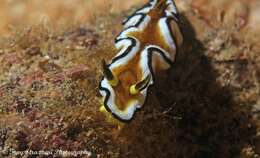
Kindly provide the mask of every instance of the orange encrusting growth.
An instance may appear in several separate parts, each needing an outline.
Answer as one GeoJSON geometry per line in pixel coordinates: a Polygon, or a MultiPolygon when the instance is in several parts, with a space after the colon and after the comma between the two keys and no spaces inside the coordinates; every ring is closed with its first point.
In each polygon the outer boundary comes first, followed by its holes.
{"type": "MultiPolygon", "coordinates": [[[[133,59],[134,60],[131,60],[125,65],[120,66],[112,70],[114,74],[118,77],[121,82],[115,87],[114,87],[116,98],[116,103],[119,109],[123,111],[124,110],[128,107],[128,103],[124,103],[127,101],[137,100],[140,102],[144,102],[145,98],[141,95],[140,94],[134,95],[130,94],[129,90],[131,85],[135,84],[139,81],[143,79],[143,74],[142,70],[139,65],[141,53],[144,49],[145,47],[150,45],[154,45],[158,46],[167,51],[170,52],[170,50],[169,46],[165,43],[164,38],[161,34],[160,29],[158,24],[159,20],[161,17],[161,13],[154,10],[151,10],[148,14],[151,18],[150,22],[148,24],[144,30],[137,31],[133,32],[129,32],[126,36],[133,37],[140,41],[140,45],[139,52],[137,52],[133,59]]],[[[164,67],[159,60],[156,60],[156,62],[154,66],[158,69],[164,67]]]]}

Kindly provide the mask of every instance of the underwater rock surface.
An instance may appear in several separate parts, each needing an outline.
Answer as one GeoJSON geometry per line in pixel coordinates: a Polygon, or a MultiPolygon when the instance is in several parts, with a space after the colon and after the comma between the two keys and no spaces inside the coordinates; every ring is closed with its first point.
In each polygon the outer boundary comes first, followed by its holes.
{"type": "Polygon", "coordinates": [[[7,37],[1,37],[0,44],[0,157],[10,157],[13,151],[22,151],[26,150],[37,151],[41,150],[48,151],[90,151],[90,155],[78,155],[82,157],[160,157],[165,158],[174,157],[200,158],[204,157],[221,158],[237,157],[244,158],[258,157],[260,153],[260,58],[259,32],[260,34],[258,12],[260,5],[257,0],[245,0],[233,1],[221,0],[217,2],[206,0],[175,0],[180,12],[180,23],[184,36],[184,48],[178,56],[174,67],[159,79],[159,85],[152,87],[146,105],[136,114],[135,119],[121,129],[106,122],[104,117],[99,111],[99,104],[98,83],[102,74],[100,63],[102,59],[109,60],[115,55],[114,38],[122,29],[121,23],[123,19],[139,6],[140,2],[127,11],[110,12],[104,16],[92,19],[91,23],[83,22],[73,25],[64,25],[63,29],[53,29],[51,25],[41,24],[21,29],[17,29],[7,37]]]}

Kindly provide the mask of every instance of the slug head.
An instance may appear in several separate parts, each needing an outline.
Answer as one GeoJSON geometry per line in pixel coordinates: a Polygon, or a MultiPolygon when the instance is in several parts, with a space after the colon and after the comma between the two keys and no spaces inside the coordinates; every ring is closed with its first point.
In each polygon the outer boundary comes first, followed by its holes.
{"type": "MultiPolygon", "coordinates": [[[[134,71],[130,69],[125,69],[117,73],[111,70],[109,66],[102,60],[102,69],[103,67],[104,78],[101,80],[99,89],[102,96],[102,102],[101,100],[102,107],[100,111],[106,113],[105,115],[108,116],[107,113],[108,113],[118,120],[122,122],[128,121],[132,119],[136,110],[142,107],[145,101],[147,93],[147,90],[152,81],[152,75],[142,76],[140,80],[134,71]]],[[[108,122],[114,122],[113,120],[108,122]]],[[[110,120],[112,118],[110,115],[110,120]]]]}

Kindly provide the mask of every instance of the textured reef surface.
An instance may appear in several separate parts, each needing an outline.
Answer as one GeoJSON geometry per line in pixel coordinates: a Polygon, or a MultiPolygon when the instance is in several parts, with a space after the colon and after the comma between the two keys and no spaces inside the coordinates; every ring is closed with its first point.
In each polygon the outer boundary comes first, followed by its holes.
{"type": "MultiPolygon", "coordinates": [[[[57,30],[45,23],[22,29],[15,29],[11,35],[0,38],[0,157],[10,157],[14,151],[53,151],[57,150],[70,151],[90,151],[89,155],[77,155],[81,157],[125,157],[198,158],[230,158],[235,157],[245,158],[260,157],[260,47],[259,43],[260,23],[259,14],[260,2],[255,0],[241,0],[233,1],[221,0],[217,1],[203,0],[175,0],[180,12],[180,25],[184,35],[184,43],[183,48],[179,54],[173,67],[158,79],[158,84],[152,87],[145,105],[135,116],[133,120],[121,129],[106,122],[105,117],[99,111],[100,105],[99,101],[98,84],[102,76],[101,59],[110,60],[116,53],[114,46],[114,38],[122,29],[121,23],[126,16],[131,14],[139,5],[132,7],[128,11],[112,12],[100,17],[95,18],[94,23],[77,24],[57,30]]],[[[44,157],[44,155],[33,155],[39,157],[44,157]]]]}

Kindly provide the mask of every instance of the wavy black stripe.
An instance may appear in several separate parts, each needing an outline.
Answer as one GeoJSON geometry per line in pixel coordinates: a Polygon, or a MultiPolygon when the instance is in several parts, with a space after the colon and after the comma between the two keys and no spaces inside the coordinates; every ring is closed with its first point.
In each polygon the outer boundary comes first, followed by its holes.
{"type": "Polygon", "coordinates": [[[164,52],[160,49],[155,47],[150,47],[146,50],[148,51],[147,56],[148,54],[147,58],[148,56],[148,65],[149,69],[152,74],[152,76],[155,82],[155,74],[153,70],[152,63],[152,59],[153,51],[155,51],[160,54],[167,63],[171,66],[173,65],[173,61],[166,56],[164,52]]]}
{"type": "Polygon", "coordinates": [[[128,20],[135,15],[139,13],[136,13],[146,8],[148,8],[152,7],[152,6],[151,2],[153,1],[146,3],[143,7],[139,8],[139,9],[129,16],[129,18],[128,18],[125,20],[124,20],[122,24],[125,25],[123,24],[127,23],[128,20]]]}
{"type": "Polygon", "coordinates": [[[139,16],[140,14],[141,17],[138,22],[134,25],[131,26],[137,27],[142,23],[146,15],[143,13],[138,13],[136,14],[135,14],[128,18],[123,24],[124,25],[128,22],[133,18],[136,16],[139,16]]]}
{"type": "Polygon", "coordinates": [[[176,13],[172,12],[172,14],[176,16],[177,19],[179,19],[179,15],[178,8],[177,9],[176,4],[174,0],[171,0],[173,6],[176,10],[176,13]]]}
{"type": "MultiPolygon", "coordinates": [[[[167,24],[168,30],[170,31],[170,35],[174,42],[176,49],[176,56],[179,52],[179,49],[176,38],[173,33],[171,28],[170,25],[171,20],[175,21],[178,27],[179,27],[178,23],[176,22],[174,18],[167,18],[166,22],[167,24]]],[[[181,34],[182,34],[181,29],[179,29],[181,34]]]]}
{"type": "MultiPolygon", "coordinates": [[[[109,99],[111,95],[111,93],[108,88],[102,87],[102,84],[101,86],[102,82],[100,82],[99,86],[99,90],[104,91],[106,94],[104,101],[104,106],[107,111],[113,115],[113,117],[114,117],[119,120],[123,122],[127,122],[131,121],[133,117],[131,119],[127,120],[121,118],[112,112],[110,108],[109,108],[107,104],[109,99]]],[[[101,81],[105,80],[104,79],[104,77],[103,77],[101,81]]]]}
{"type": "Polygon", "coordinates": [[[109,66],[118,60],[122,58],[123,58],[129,54],[129,51],[130,53],[132,49],[137,45],[137,41],[133,38],[129,37],[125,38],[123,38],[116,40],[116,43],[123,40],[130,40],[131,41],[131,45],[129,46],[128,47],[125,51],[126,52],[124,52],[120,55],[115,57],[114,59],[113,57],[111,64],[109,64],[109,66]]]}

